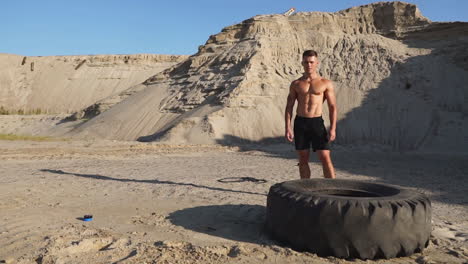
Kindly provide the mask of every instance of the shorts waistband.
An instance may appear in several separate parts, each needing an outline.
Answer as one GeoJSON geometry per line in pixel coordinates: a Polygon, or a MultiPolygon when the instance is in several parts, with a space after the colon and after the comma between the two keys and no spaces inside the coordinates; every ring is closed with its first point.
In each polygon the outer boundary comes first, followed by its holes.
{"type": "Polygon", "coordinates": [[[296,116],[295,118],[297,119],[310,120],[323,120],[322,116],[314,117],[305,117],[297,115],[296,116]]]}

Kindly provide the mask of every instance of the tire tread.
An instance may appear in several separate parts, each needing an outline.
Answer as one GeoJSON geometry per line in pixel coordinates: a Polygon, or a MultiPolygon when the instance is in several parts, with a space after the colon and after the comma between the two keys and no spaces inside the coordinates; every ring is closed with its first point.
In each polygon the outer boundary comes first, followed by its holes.
{"type": "MultiPolygon", "coordinates": [[[[321,256],[337,254],[332,244],[342,243],[338,250],[340,257],[370,259],[407,256],[422,250],[429,245],[430,225],[431,203],[425,195],[415,192],[407,197],[392,197],[392,199],[379,199],[378,196],[375,200],[363,199],[339,199],[313,192],[301,193],[284,188],[282,184],[276,184],[271,187],[268,195],[267,208],[267,228],[277,239],[292,244],[293,248],[310,251],[321,256]],[[336,228],[337,232],[344,228],[344,223],[350,223],[356,226],[357,230],[364,230],[369,233],[371,238],[377,237],[377,239],[362,246],[362,239],[353,239],[353,236],[361,236],[360,232],[350,231],[350,238],[342,239],[337,242],[327,235],[326,229],[336,228]],[[290,223],[296,216],[307,217],[324,217],[328,219],[335,214],[338,219],[336,223],[343,225],[338,227],[324,226],[315,226],[311,224],[301,227],[296,223],[307,223],[307,221],[302,221],[290,223]],[[387,225],[385,221],[391,221],[396,234],[387,225]],[[315,228],[315,231],[303,232],[306,228],[315,228]],[[364,222],[360,222],[354,217],[358,217],[361,215],[364,222]],[[322,237],[311,237],[307,234],[317,234],[322,237]],[[420,226],[417,224],[407,225],[407,223],[424,223],[420,226]],[[383,234],[372,235],[377,230],[383,234]],[[392,219],[386,219],[386,211],[392,219]],[[273,216],[284,215],[284,217],[268,217],[273,216]],[[294,241],[301,241],[297,246],[294,241]],[[359,246],[355,241],[361,241],[359,246]],[[278,231],[282,228],[287,230],[278,231]],[[348,256],[340,256],[344,254],[348,256]]],[[[314,224],[317,220],[311,219],[314,224]]]]}

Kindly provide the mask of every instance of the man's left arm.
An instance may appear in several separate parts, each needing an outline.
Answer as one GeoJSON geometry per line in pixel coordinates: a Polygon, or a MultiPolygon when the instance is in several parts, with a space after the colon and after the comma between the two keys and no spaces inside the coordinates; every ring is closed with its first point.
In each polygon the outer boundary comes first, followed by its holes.
{"type": "Polygon", "coordinates": [[[329,136],[329,141],[334,141],[336,137],[336,132],[337,112],[335,90],[334,85],[332,81],[329,81],[329,83],[325,92],[324,96],[327,101],[328,106],[329,110],[330,127],[329,136]]]}

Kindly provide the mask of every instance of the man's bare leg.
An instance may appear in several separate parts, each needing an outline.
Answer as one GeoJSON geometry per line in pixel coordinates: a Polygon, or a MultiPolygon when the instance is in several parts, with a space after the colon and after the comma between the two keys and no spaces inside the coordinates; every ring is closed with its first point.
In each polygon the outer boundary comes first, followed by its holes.
{"type": "Polygon", "coordinates": [[[298,167],[299,165],[300,178],[303,179],[309,179],[311,175],[309,164],[309,160],[310,150],[298,150],[299,162],[298,167]]]}
{"type": "Polygon", "coordinates": [[[332,161],[331,162],[330,150],[317,150],[317,154],[319,159],[322,163],[323,171],[325,179],[326,178],[336,178],[335,173],[334,167],[332,161]]]}

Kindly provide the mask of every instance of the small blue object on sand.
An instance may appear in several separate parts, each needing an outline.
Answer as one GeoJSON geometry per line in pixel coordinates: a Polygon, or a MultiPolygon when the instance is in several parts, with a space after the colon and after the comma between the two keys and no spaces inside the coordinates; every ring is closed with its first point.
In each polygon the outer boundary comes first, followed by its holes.
{"type": "Polygon", "coordinates": [[[93,216],[91,215],[86,215],[83,217],[83,221],[92,221],[93,220],[93,216]]]}

